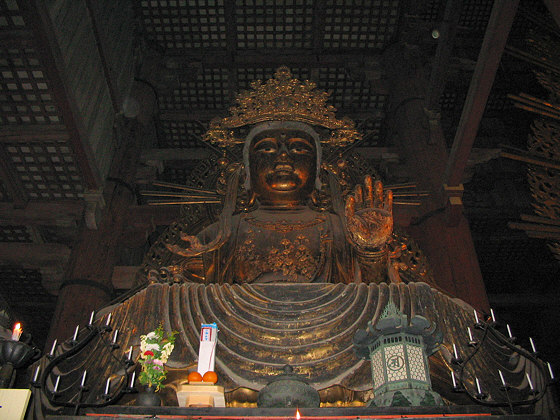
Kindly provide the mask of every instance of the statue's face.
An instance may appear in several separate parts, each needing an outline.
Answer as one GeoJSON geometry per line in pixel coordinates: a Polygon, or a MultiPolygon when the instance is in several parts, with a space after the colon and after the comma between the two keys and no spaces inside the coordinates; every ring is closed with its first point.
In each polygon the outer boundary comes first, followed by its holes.
{"type": "Polygon", "coordinates": [[[251,180],[251,186],[261,204],[277,206],[292,206],[306,203],[314,187],[317,161],[315,140],[308,134],[299,130],[275,129],[261,132],[253,138],[249,148],[249,160],[251,180]]]}

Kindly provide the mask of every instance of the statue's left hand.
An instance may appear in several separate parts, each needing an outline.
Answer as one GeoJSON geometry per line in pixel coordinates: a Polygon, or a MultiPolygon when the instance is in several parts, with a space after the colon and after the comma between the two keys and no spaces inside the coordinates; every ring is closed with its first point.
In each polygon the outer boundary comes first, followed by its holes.
{"type": "Polygon", "coordinates": [[[371,176],[367,175],[364,180],[364,186],[359,185],[355,188],[354,192],[347,197],[345,211],[348,231],[350,235],[350,239],[360,248],[365,249],[377,249],[383,246],[388,240],[392,233],[393,227],[393,217],[392,213],[393,195],[391,190],[383,191],[383,187],[380,181],[373,182],[371,176]]]}

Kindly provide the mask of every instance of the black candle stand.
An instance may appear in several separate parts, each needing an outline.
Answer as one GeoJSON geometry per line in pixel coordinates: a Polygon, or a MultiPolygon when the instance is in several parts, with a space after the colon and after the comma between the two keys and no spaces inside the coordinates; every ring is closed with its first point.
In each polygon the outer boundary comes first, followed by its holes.
{"type": "Polygon", "coordinates": [[[118,344],[110,340],[109,334],[112,330],[110,325],[102,325],[88,324],[84,330],[88,332],[80,338],[65,341],[69,348],[58,355],[54,350],[45,357],[48,361],[39,378],[30,382],[31,386],[43,395],[53,407],[64,407],[73,409],[73,415],[78,415],[82,408],[97,408],[115,404],[126,394],[137,392],[130,382],[130,375],[136,363],[127,357],[120,358],[116,357],[120,365],[118,370],[122,379],[112,392],[99,394],[92,403],[84,401],[85,395],[97,386],[91,387],[80,384],[69,398],[63,399],[62,396],[68,394],[68,389],[54,391],[52,377],[53,370],[73,356],[87,350],[92,344],[101,342],[102,346],[107,348],[112,352],[120,348],[118,344]],[[51,377],[51,384],[47,382],[51,377]]]}

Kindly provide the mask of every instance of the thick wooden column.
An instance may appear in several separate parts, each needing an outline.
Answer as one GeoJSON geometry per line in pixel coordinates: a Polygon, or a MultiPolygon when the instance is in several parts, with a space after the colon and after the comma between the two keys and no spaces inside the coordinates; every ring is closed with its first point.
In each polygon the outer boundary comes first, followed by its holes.
{"type": "Polygon", "coordinates": [[[123,226],[127,218],[128,210],[135,200],[135,195],[129,187],[132,183],[140,151],[136,139],[136,133],[132,132],[127,134],[117,152],[106,184],[104,197],[106,204],[96,231],[83,226],[79,242],[73,250],[66,278],[60,289],[56,310],[52,321],[46,348],[57,338],[61,340],[70,337],[76,325],[84,326],[87,322],[91,311],[99,309],[111,300],[113,293],[111,280],[113,268],[117,261],[123,226]]]}
{"type": "Polygon", "coordinates": [[[442,189],[442,180],[448,158],[447,149],[441,127],[430,122],[425,110],[426,88],[429,84],[426,70],[421,64],[420,52],[408,47],[401,46],[387,52],[386,57],[387,74],[394,75],[391,102],[388,110],[389,132],[408,168],[412,179],[417,182],[419,189],[430,191],[430,196],[418,210],[417,217],[413,219],[407,229],[426,255],[433,270],[436,281],[442,290],[483,310],[488,308],[488,301],[468,223],[462,213],[456,226],[449,226],[446,219],[445,208],[446,201],[442,189]]]}

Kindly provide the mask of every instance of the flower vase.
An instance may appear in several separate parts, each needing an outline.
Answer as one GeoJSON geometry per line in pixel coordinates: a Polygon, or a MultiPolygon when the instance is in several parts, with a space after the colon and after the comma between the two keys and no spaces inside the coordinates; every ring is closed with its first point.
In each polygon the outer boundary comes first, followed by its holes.
{"type": "Polygon", "coordinates": [[[136,399],[136,406],[161,406],[161,398],[156,392],[156,386],[145,386],[144,390],[140,391],[136,399]]]}

